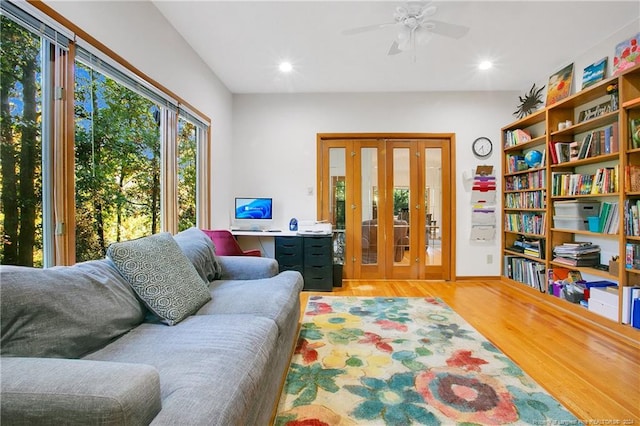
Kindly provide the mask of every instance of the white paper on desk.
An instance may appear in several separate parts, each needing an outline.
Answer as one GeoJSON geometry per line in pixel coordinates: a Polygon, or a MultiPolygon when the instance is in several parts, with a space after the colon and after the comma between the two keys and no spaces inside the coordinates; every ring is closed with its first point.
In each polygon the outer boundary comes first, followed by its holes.
{"type": "Polygon", "coordinates": [[[477,226],[472,226],[471,233],[471,240],[493,240],[495,237],[495,226],[483,225],[479,225],[477,226]]]}

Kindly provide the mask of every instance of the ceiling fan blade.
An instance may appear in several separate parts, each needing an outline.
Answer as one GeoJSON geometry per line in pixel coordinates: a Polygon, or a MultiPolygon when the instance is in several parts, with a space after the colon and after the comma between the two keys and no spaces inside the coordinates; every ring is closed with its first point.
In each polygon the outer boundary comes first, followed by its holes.
{"type": "Polygon", "coordinates": [[[469,27],[464,26],[460,25],[452,24],[441,21],[433,20],[429,20],[425,22],[424,28],[433,33],[454,38],[458,39],[466,35],[469,31],[469,27]]]}
{"type": "Polygon", "coordinates": [[[396,55],[402,53],[402,50],[399,49],[399,46],[397,42],[395,41],[393,41],[388,52],[388,55],[391,56],[396,55]]]}
{"type": "Polygon", "coordinates": [[[362,33],[379,29],[387,27],[396,25],[398,23],[394,22],[392,23],[388,23],[372,25],[361,27],[354,28],[342,31],[341,33],[344,35],[353,35],[362,33]]]}

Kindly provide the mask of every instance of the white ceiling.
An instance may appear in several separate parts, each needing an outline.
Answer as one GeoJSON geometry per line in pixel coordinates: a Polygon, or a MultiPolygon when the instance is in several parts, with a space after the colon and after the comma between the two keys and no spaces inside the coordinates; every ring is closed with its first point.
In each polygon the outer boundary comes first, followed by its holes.
{"type": "Polygon", "coordinates": [[[341,34],[346,29],[392,22],[395,8],[407,2],[368,1],[239,1],[153,0],[153,3],[233,93],[393,92],[414,91],[524,90],[567,65],[576,57],[640,17],[640,1],[445,1],[433,2],[439,7],[433,19],[470,27],[467,35],[458,40],[436,35],[425,45],[418,46],[414,54],[407,51],[393,57],[386,55],[397,33],[397,28],[391,27],[349,36],[341,34]],[[290,60],[295,70],[289,75],[280,74],[277,67],[280,60],[290,60]],[[494,60],[495,68],[481,73],[475,66],[485,57],[494,60]]]}

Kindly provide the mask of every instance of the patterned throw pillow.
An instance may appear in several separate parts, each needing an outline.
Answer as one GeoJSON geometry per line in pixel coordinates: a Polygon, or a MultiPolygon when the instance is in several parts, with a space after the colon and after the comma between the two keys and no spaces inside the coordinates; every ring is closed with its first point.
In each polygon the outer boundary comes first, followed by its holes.
{"type": "Polygon", "coordinates": [[[207,284],[222,277],[222,268],[215,254],[215,247],[212,240],[200,229],[195,227],[191,227],[172,236],[182,251],[195,267],[201,277],[207,284]]]}
{"type": "Polygon", "coordinates": [[[161,233],[134,240],[111,244],[107,251],[107,255],[114,263],[122,275],[126,278],[130,285],[151,311],[164,320],[170,325],[174,325],[195,312],[211,299],[210,291],[198,274],[195,268],[169,233],[161,233]]]}

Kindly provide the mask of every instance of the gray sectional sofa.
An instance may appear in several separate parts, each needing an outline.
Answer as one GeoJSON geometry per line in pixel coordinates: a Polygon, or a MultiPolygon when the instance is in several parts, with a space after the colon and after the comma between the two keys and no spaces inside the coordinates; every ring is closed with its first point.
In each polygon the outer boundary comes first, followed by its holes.
{"type": "Polygon", "coordinates": [[[110,246],[107,259],[80,263],[74,266],[43,269],[9,266],[0,267],[1,336],[0,345],[0,373],[1,377],[0,418],[2,425],[46,424],[111,425],[265,425],[269,423],[294,345],[300,313],[299,294],[303,286],[302,275],[292,271],[279,273],[276,261],[268,258],[215,256],[212,243],[202,231],[192,228],[173,237],[165,233],[110,246]]]}

